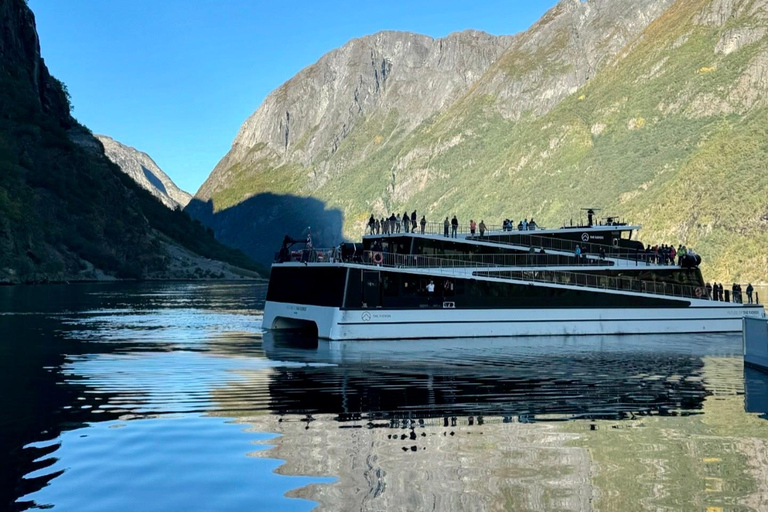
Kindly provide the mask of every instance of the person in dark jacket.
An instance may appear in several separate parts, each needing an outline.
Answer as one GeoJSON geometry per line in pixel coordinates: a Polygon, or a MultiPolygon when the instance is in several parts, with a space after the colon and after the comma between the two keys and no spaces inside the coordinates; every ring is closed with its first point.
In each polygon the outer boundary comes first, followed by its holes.
{"type": "Polygon", "coordinates": [[[457,218],[455,214],[451,222],[452,234],[452,238],[457,238],[457,231],[459,223],[457,218]]]}
{"type": "Polygon", "coordinates": [[[369,220],[368,223],[368,228],[369,234],[375,234],[375,225],[376,221],[373,215],[371,215],[369,220]]]}
{"type": "Polygon", "coordinates": [[[403,232],[405,233],[409,233],[410,231],[410,219],[407,213],[408,212],[404,213],[402,218],[403,228],[403,232]]]}
{"type": "Polygon", "coordinates": [[[450,222],[448,217],[446,217],[444,221],[444,235],[445,237],[449,237],[450,236],[449,234],[450,222]]]}
{"type": "Polygon", "coordinates": [[[712,300],[713,298],[713,288],[711,284],[710,283],[706,283],[705,288],[708,299],[712,300]]]}
{"type": "Polygon", "coordinates": [[[754,289],[750,282],[746,289],[746,293],[748,298],[748,302],[749,304],[753,304],[753,295],[754,289]]]}
{"type": "Polygon", "coordinates": [[[415,209],[411,214],[411,219],[412,233],[415,233],[417,226],[417,213],[415,209]]]}
{"type": "Polygon", "coordinates": [[[422,216],[422,218],[420,222],[421,233],[422,235],[425,234],[425,229],[427,222],[425,216],[422,216]]]}

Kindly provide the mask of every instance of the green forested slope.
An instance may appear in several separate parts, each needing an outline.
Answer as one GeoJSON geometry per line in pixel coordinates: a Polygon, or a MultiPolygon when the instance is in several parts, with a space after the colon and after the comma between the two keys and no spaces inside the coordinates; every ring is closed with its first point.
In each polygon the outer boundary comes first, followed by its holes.
{"type": "MultiPolygon", "coordinates": [[[[684,243],[703,253],[707,275],[718,280],[768,280],[768,260],[765,255],[768,214],[768,178],[764,169],[768,156],[768,37],[768,7],[764,0],[678,0],[583,85],[543,116],[525,111],[520,118],[500,114],[499,98],[483,93],[494,68],[461,98],[414,129],[405,129],[408,112],[374,111],[359,122],[334,152],[327,153],[302,166],[276,154],[266,158],[261,146],[259,162],[230,161],[224,182],[211,196],[218,210],[237,204],[244,195],[271,192],[312,196],[345,213],[345,233],[357,237],[371,211],[379,215],[417,208],[435,221],[455,212],[463,220],[483,218],[487,223],[497,223],[505,217],[535,217],[540,224],[555,226],[574,216],[580,206],[602,205],[608,213],[620,215],[645,226],[640,238],[649,243],[684,243]],[[311,179],[322,170],[323,180],[311,179]]],[[[540,74],[550,72],[544,53],[536,61],[506,54],[495,64],[523,72],[521,63],[540,67],[540,74]]]]}
{"type": "Polygon", "coordinates": [[[218,244],[210,232],[183,212],[170,210],[137,185],[105,157],[100,143],[71,117],[69,99],[64,86],[49,74],[40,56],[33,15],[23,0],[0,0],[0,18],[3,28],[0,41],[0,282],[51,281],[101,278],[108,276],[127,278],[162,277],[170,262],[164,246],[174,243],[204,257],[224,260],[241,267],[256,269],[261,268],[243,254],[218,244]]]}

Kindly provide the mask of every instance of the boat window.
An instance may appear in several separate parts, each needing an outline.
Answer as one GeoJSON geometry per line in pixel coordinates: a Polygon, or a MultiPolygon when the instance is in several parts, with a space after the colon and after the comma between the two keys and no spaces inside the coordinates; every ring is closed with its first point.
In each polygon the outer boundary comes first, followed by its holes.
{"type": "Polygon", "coordinates": [[[382,277],[382,282],[385,296],[393,297],[397,297],[399,293],[400,276],[396,274],[384,274],[382,277]]]}

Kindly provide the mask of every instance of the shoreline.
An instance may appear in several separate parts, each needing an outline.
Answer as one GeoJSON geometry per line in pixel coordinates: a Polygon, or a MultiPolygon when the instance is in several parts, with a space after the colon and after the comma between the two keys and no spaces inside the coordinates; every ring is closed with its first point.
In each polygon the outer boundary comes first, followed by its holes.
{"type": "Polygon", "coordinates": [[[15,287],[57,285],[94,284],[105,284],[159,282],[169,282],[208,283],[214,282],[221,283],[268,283],[268,278],[243,277],[242,279],[214,279],[163,278],[131,279],[82,279],[60,280],[41,281],[25,282],[14,282],[0,281],[0,287],[15,287]]]}

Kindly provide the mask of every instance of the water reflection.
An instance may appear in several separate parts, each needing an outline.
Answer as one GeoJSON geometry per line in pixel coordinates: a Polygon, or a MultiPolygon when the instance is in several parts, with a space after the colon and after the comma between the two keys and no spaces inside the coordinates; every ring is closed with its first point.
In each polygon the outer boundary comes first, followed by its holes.
{"type": "Polygon", "coordinates": [[[231,510],[389,510],[606,510],[736,508],[758,510],[768,507],[767,376],[741,367],[739,336],[649,336],[359,342],[330,343],[288,335],[260,334],[264,288],[251,286],[146,284],[72,287],[68,295],[0,290],[0,330],[8,334],[0,345],[0,381],[8,392],[0,400],[0,451],[12,463],[0,465],[0,488],[13,508],[52,505],[58,510],[150,509],[231,510]]]}
{"type": "Polygon", "coordinates": [[[639,414],[671,414],[678,410],[695,411],[708,393],[701,380],[702,354],[726,351],[734,337],[720,336],[694,337],[680,341],[677,337],[621,336],[556,337],[434,340],[410,341],[322,342],[315,346],[305,344],[298,347],[294,337],[265,333],[264,350],[269,359],[303,362],[307,367],[279,369],[269,378],[273,412],[282,413],[336,413],[340,419],[359,417],[430,417],[482,415],[518,416],[529,422],[539,417],[623,417],[639,414]]]}

